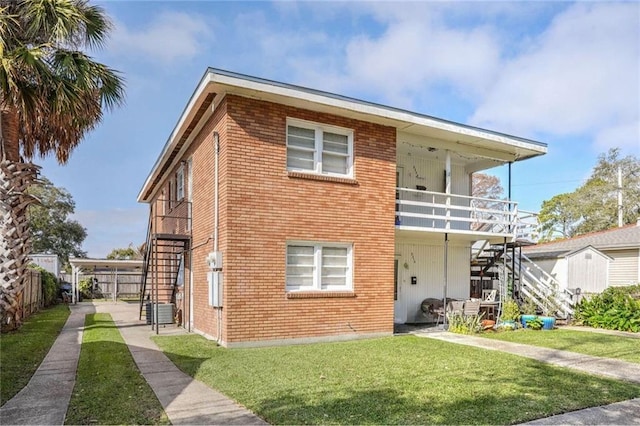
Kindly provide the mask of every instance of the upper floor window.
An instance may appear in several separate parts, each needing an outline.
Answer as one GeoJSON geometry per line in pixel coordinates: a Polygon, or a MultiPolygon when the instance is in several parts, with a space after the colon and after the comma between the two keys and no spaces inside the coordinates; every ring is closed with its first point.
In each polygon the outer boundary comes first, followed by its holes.
{"type": "Polygon", "coordinates": [[[182,165],[178,170],[176,174],[176,201],[181,201],[184,197],[184,168],[182,165]]]}
{"type": "Polygon", "coordinates": [[[302,290],[317,291],[323,290],[332,291],[352,289],[352,248],[351,244],[329,243],[313,243],[302,242],[288,244],[287,249],[286,276],[286,291],[298,291],[302,290]]]}
{"type": "Polygon", "coordinates": [[[291,170],[308,171],[313,173],[344,176],[353,176],[353,130],[293,119],[287,119],[287,168],[291,170]]]}

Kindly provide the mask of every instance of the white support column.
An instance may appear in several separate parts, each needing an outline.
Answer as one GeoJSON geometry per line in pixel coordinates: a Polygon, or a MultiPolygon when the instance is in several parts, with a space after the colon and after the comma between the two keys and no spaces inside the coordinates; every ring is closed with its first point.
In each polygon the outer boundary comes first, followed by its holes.
{"type": "Polygon", "coordinates": [[[72,304],[76,304],[78,300],[78,280],[79,268],[74,266],[73,268],[72,266],[72,304]]]}
{"type": "Polygon", "coordinates": [[[446,204],[446,218],[445,229],[450,229],[450,212],[451,196],[450,198],[451,190],[451,155],[449,150],[446,151],[445,170],[445,184],[446,204]]]}
{"type": "Polygon", "coordinates": [[[114,302],[116,302],[117,298],[118,288],[118,270],[116,266],[114,276],[114,286],[113,297],[112,297],[114,302]]]}

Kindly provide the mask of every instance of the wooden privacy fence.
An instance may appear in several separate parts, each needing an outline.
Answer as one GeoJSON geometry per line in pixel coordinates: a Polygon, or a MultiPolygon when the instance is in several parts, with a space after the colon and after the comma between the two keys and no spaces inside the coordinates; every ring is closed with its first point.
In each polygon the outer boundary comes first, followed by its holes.
{"type": "Polygon", "coordinates": [[[23,293],[23,319],[25,319],[38,310],[43,306],[44,301],[42,289],[42,281],[40,272],[29,269],[26,274],[25,285],[23,293]]]}
{"type": "Polygon", "coordinates": [[[140,293],[141,278],[140,273],[122,273],[112,274],[95,274],[94,277],[98,280],[96,289],[104,298],[113,299],[121,297],[139,297],[140,293]]]}

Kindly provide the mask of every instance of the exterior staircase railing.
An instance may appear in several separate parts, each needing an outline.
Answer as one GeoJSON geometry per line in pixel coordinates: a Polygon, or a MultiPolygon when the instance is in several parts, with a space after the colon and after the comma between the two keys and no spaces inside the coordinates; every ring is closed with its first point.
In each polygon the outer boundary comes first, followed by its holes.
{"type": "Polygon", "coordinates": [[[147,301],[152,302],[154,306],[163,303],[175,303],[177,287],[183,283],[179,282],[180,275],[184,270],[184,263],[185,251],[190,247],[191,233],[191,208],[190,203],[183,200],[178,201],[168,200],[159,200],[151,207],[149,221],[144,259],[140,298],[140,314],[138,318],[142,319],[142,313],[147,301]]]}
{"type": "MultiPolygon", "coordinates": [[[[486,273],[493,267],[498,268],[500,278],[501,288],[508,277],[503,274],[505,267],[513,282],[519,282],[519,289],[522,294],[531,299],[541,310],[555,313],[559,316],[568,317],[574,314],[574,303],[572,297],[567,293],[558,289],[562,286],[557,280],[520,251],[515,257],[509,250],[503,250],[503,245],[491,246],[486,240],[476,241],[472,248],[471,257],[471,263],[476,265],[482,257],[488,260],[481,272],[486,273]],[[492,252],[491,256],[481,256],[488,251],[492,252]]],[[[536,213],[521,210],[517,212],[517,220],[514,237],[516,242],[529,241],[533,242],[537,240],[538,221],[536,213]]],[[[507,289],[501,289],[501,298],[507,289]]]]}
{"type": "Polygon", "coordinates": [[[142,314],[144,303],[144,298],[146,291],[147,276],[149,271],[149,264],[151,249],[151,241],[153,218],[151,214],[149,216],[149,220],[146,239],[145,242],[145,251],[143,259],[143,268],[141,276],[140,296],[139,319],[142,320],[142,314]]]}
{"type": "Polygon", "coordinates": [[[533,300],[539,308],[549,312],[557,312],[566,318],[574,314],[574,305],[570,296],[565,292],[559,290],[560,284],[556,279],[525,255],[513,256],[507,252],[507,267],[514,275],[519,274],[520,282],[521,286],[520,289],[525,295],[533,300]],[[515,270],[511,269],[513,264],[515,270]]]}

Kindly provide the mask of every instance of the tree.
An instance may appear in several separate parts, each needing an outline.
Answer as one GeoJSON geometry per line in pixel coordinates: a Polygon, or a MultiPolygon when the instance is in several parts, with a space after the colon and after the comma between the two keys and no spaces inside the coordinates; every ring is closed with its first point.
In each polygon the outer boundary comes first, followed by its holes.
{"type": "Polygon", "coordinates": [[[470,224],[473,230],[478,230],[482,229],[486,220],[491,220],[494,214],[485,210],[501,210],[501,204],[496,202],[489,201],[486,199],[498,200],[502,200],[503,190],[500,181],[498,177],[481,173],[472,173],[472,179],[471,196],[481,198],[481,200],[473,200],[472,206],[480,210],[471,213],[479,222],[470,224]]]}
{"type": "Polygon", "coordinates": [[[38,168],[30,162],[24,164],[23,159],[30,160],[36,155],[43,157],[54,153],[60,164],[65,164],[73,150],[102,119],[103,112],[122,104],[124,97],[124,83],[118,73],[88,56],[81,50],[101,47],[112,25],[101,8],[89,5],[86,0],[0,0],[0,234],[4,237],[0,241],[0,311],[5,328],[16,328],[21,322],[21,302],[28,256],[31,250],[26,209],[33,200],[26,192],[35,177],[38,168]]]}
{"type": "Polygon", "coordinates": [[[571,193],[557,195],[551,199],[543,202],[540,214],[541,227],[545,232],[544,239],[548,240],[560,237],[571,237],[591,232],[609,229],[618,225],[618,168],[622,173],[622,207],[623,223],[627,224],[635,222],[640,214],[640,159],[631,155],[622,157],[619,149],[615,148],[598,157],[598,161],[589,178],[584,184],[571,193]]]}
{"type": "Polygon", "coordinates": [[[538,218],[541,232],[540,241],[547,241],[552,240],[558,237],[563,238],[568,238],[574,236],[576,232],[576,224],[580,217],[580,213],[576,202],[574,193],[565,193],[554,196],[550,200],[544,201],[538,218]]]}
{"type": "Polygon", "coordinates": [[[63,188],[56,187],[47,178],[41,178],[39,183],[31,186],[27,192],[39,201],[29,206],[28,215],[32,240],[32,250],[37,253],[50,253],[58,255],[63,265],[67,266],[69,257],[86,257],[86,253],[81,250],[81,245],[87,235],[86,229],[77,221],[69,219],[68,216],[74,213],[75,204],[70,193],[63,188]]]}
{"type": "Polygon", "coordinates": [[[498,177],[481,173],[472,173],[472,196],[476,197],[494,199],[501,199],[504,191],[500,181],[498,177]]]}
{"type": "Polygon", "coordinates": [[[142,259],[144,254],[140,251],[140,247],[134,248],[131,243],[127,248],[115,248],[107,255],[107,259],[127,260],[142,259]]]}

